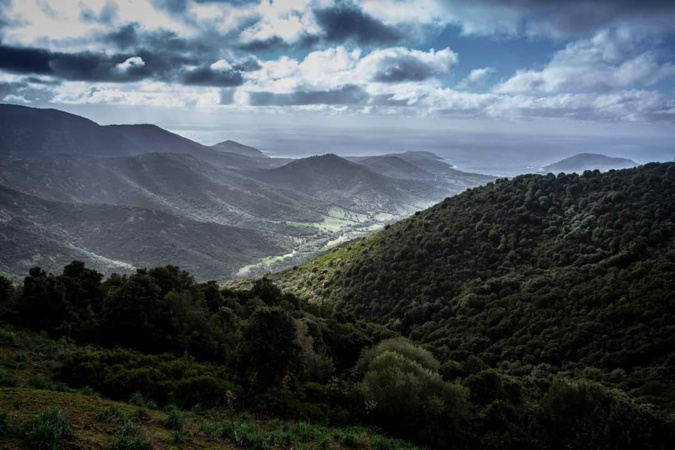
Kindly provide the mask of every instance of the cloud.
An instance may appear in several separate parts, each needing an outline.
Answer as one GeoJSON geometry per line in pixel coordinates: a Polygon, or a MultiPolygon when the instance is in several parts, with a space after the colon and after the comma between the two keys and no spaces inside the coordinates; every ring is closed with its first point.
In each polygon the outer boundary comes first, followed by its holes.
{"type": "Polygon", "coordinates": [[[348,41],[352,41],[360,45],[386,45],[398,42],[403,39],[403,35],[396,29],[388,26],[364,12],[354,4],[346,4],[342,3],[331,7],[314,11],[318,24],[322,28],[324,37],[327,41],[343,43],[348,41]]]}
{"type": "Polygon", "coordinates": [[[467,34],[522,34],[542,36],[569,37],[591,35],[604,29],[619,26],[633,30],[652,33],[665,33],[675,31],[675,3],[669,0],[577,0],[555,1],[527,0],[510,1],[498,0],[437,0],[438,4],[443,10],[446,22],[458,23],[467,34]]]}
{"type": "Polygon", "coordinates": [[[182,78],[182,82],[187,85],[204,86],[231,87],[241,85],[243,81],[242,73],[223,60],[221,60],[208,66],[204,66],[193,70],[186,71],[182,78]]]}
{"type": "Polygon", "coordinates": [[[457,84],[457,88],[461,90],[468,90],[484,86],[487,80],[492,73],[494,73],[495,69],[490,67],[484,67],[486,68],[475,69],[471,71],[467,77],[462,80],[457,84]]]}
{"type": "Polygon", "coordinates": [[[141,50],[136,54],[119,54],[109,55],[89,52],[69,53],[51,52],[43,49],[11,47],[0,45],[0,70],[18,74],[46,76],[71,81],[106,82],[127,83],[150,79],[166,82],[202,86],[234,86],[242,84],[243,80],[241,72],[255,70],[259,67],[255,60],[246,59],[230,65],[224,59],[210,65],[196,65],[194,60],[175,55],[141,50]]]}
{"type": "Polygon", "coordinates": [[[260,63],[262,69],[248,74],[245,90],[288,94],[292,91],[332,91],[350,85],[357,85],[371,91],[376,84],[393,85],[399,83],[429,83],[436,84],[452,70],[457,62],[457,55],[448,48],[439,51],[431,50],[426,52],[398,47],[375,50],[365,55],[360,49],[350,50],[341,46],[320,51],[311,52],[301,61],[286,57],[260,63]]]}
{"type": "Polygon", "coordinates": [[[137,81],[150,76],[151,72],[144,62],[140,65],[141,58],[129,55],[114,55],[109,57],[104,54],[84,52],[71,54],[54,52],[41,49],[12,47],[0,45],[0,69],[13,73],[23,74],[46,75],[68,80],[122,82],[137,81]]]}
{"type": "Polygon", "coordinates": [[[371,80],[386,83],[415,82],[425,81],[433,78],[441,78],[447,75],[456,65],[458,61],[458,56],[448,48],[436,52],[433,48],[427,52],[416,50],[410,50],[400,47],[378,50],[371,53],[360,62],[361,70],[372,73],[371,80]]]}
{"type": "Polygon", "coordinates": [[[346,85],[342,87],[334,90],[314,91],[298,91],[286,94],[282,94],[269,92],[248,92],[248,104],[252,106],[273,106],[306,105],[361,105],[366,103],[370,96],[364,91],[362,87],[354,85],[346,85]]]}
{"type": "Polygon", "coordinates": [[[574,42],[557,52],[543,70],[520,70],[512,77],[494,87],[494,91],[500,93],[523,93],[534,92],[551,93],[565,91],[572,92],[588,90],[604,90],[629,87],[637,85],[651,85],[666,77],[675,76],[675,66],[671,63],[661,63],[657,53],[652,50],[646,50],[639,37],[630,32],[604,31],[589,39],[574,42]]]}

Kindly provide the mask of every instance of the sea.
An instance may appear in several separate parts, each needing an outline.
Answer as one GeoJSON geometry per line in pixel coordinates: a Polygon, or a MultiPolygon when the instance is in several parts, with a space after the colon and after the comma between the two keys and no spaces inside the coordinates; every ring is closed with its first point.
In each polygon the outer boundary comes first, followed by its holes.
{"type": "Polygon", "coordinates": [[[640,164],[652,161],[673,161],[675,150],[672,139],[666,137],[593,135],[569,133],[530,133],[501,131],[425,129],[416,129],[409,127],[396,128],[338,127],[309,127],[278,125],[248,127],[219,125],[220,126],[167,123],[160,125],[173,132],[205,145],[212,145],[225,140],[232,140],[257,148],[272,157],[299,158],[330,153],[345,156],[378,155],[411,151],[428,151],[436,154],[459,170],[508,177],[539,171],[542,167],[578,153],[599,153],[604,155],[629,158],[640,164]]]}

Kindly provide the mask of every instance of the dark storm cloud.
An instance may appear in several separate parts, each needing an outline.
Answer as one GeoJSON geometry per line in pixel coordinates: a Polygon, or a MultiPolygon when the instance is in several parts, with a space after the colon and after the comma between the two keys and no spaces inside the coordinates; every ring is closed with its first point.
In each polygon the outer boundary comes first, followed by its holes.
{"type": "Polygon", "coordinates": [[[350,3],[341,3],[336,6],[324,9],[315,10],[314,13],[318,23],[323,30],[327,41],[338,42],[353,41],[361,45],[391,44],[402,40],[403,36],[395,29],[386,25],[374,18],[366,14],[358,7],[350,3]]]}
{"type": "Polygon", "coordinates": [[[229,70],[216,73],[206,66],[190,71],[183,67],[188,66],[197,66],[198,62],[192,58],[154,51],[142,50],[133,53],[108,56],[102,53],[81,52],[77,53],[58,53],[42,49],[15,47],[0,45],[0,70],[18,74],[49,76],[71,81],[108,82],[134,82],[149,78],[169,82],[176,82],[193,85],[216,86],[234,86],[243,83],[240,71],[255,70],[255,61],[245,61],[234,66],[229,70]]]}
{"type": "Polygon", "coordinates": [[[459,12],[458,16],[462,19],[462,12],[472,11],[474,13],[465,16],[479,17],[487,22],[512,18],[514,14],[504,14],[504,12],[515,13],[515,20],[522,21],[521,25],[537,33],[579,34],[596,32],[601,29],[612,26],[632,26],[652,32],[665,31],[675,31],[675,0],[576,0],[554,1],[530,0],[444,0],[454,12],[459,12]]]}
{"type": "Polygon", "coordinates": [[[182,84],[200,86],[225,87],[240,86],[243,82],[242,73],[234,69],[230,70],[215,70],[208,66],[205,66],[185,73],[182,78],[182,84]]]}
{"type": "Polygon", "coordinates": [[[139,23],[135,22],[121,27],[114,31],[99,36],[98,40],[123,51],[139,48],[157,52],[179,53],[196,56],[197,55],[212,55],[217,52],[219,45],[219,39],[206,36],[199,38],[188,39],[180,37],[176,32],[164,29],[154,30],[148,31],[142,30],[139,23]]]}
{"type": "Polygon", "coordinates": [[[14,47],[0,45],[0,70],[21,74],[48,75],[68,80],[85,81],[110,81],[114,82],[137,81],[150,76],[150,68],[145,66],[139,67],[130,67],[126,70],[120,70],[117,66],[134,55],[116,55],[109,58],[103,54],[85,52],[77,53],[57,53],[42,49],[14,47]]]}
{"type": "Polygon", "coordinates": [[[249,104],[256,106],[288,106],[313,105],[317,104],[328,105],[359,105],[364,104],[368,101],[369,96],[361,87],[353,85],[348,85],[339,89],[323,91],[300,91],[288,94],[277,94],[269,92],[249,92],[249,104]]]}
{"type": "Polygon", "coordinates": [[[379,63],[378,67],[372,78],[375,81],[389,83],[412,82],[419,82],[424,81],[439,75],[437,68],[434,67],[414,56],[409,54],[400,54],[395,56],[383,58],[379,63]]]}

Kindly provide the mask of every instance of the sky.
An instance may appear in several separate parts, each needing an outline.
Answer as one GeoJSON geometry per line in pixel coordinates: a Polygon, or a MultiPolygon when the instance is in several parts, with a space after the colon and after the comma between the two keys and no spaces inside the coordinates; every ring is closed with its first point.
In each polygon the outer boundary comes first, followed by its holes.
{"type": "MultiPolygon", "coordinates": [[[[63,109],[106,123],[153,122],[207,142],[218,136],[200,134],[199,127],[228,131],[272,148],[277,133],[305,136],[309,133],[323,133],[311,148],[331,148],[329,144],[344,140],[343,152],[350,152],[345,135],[368,133],[390,146],[420,133],[438,137],[434,145],[471,136],[492,145],[526,136],[534,143],[544,134],[586,150],[604,139],[608,143],[629,140],[633,156],[643,148],[660,149],[642,159],[672,159],[674,151],[666,149],[675,136],[675,0],[95,0],[0,0],[0,102],[63,109]]],[[[304,154],[312,151],[298,137],[284,151],[304,154]]]]}

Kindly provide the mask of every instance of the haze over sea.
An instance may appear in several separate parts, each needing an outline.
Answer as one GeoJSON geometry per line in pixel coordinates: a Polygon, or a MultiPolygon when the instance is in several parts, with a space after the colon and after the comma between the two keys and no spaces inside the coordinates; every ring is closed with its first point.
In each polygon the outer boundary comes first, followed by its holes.
{"type": "Polygon", "coordinates": [[[347,130],[343,127],[301,127],[291,124],[262,124],[258,126],[220,125],[200,125],[165,123],[161,125],[175,133],[206,145],[211,145],[229,139],[258,148],[270,156],[297,158],[330,153],[346,156],[376,155],[409,151],[430,151],[444,158],[458,169],[463,171],[501,176],[511,176],[539,170],[541,167],[578,153],[600,153],[605,155],[629,158],[639,163],[654,161],[672,161],[675,154],[671,138],[667,136],[649,136],[642,132],[619,136],[585,133],[581,125],[578,133],[541,132],[537,133],[510,130],[484,131],[476,128],[465,131],[432,127],[416,128],[408,126],[388,127],[353,125],[347,130]]]}

